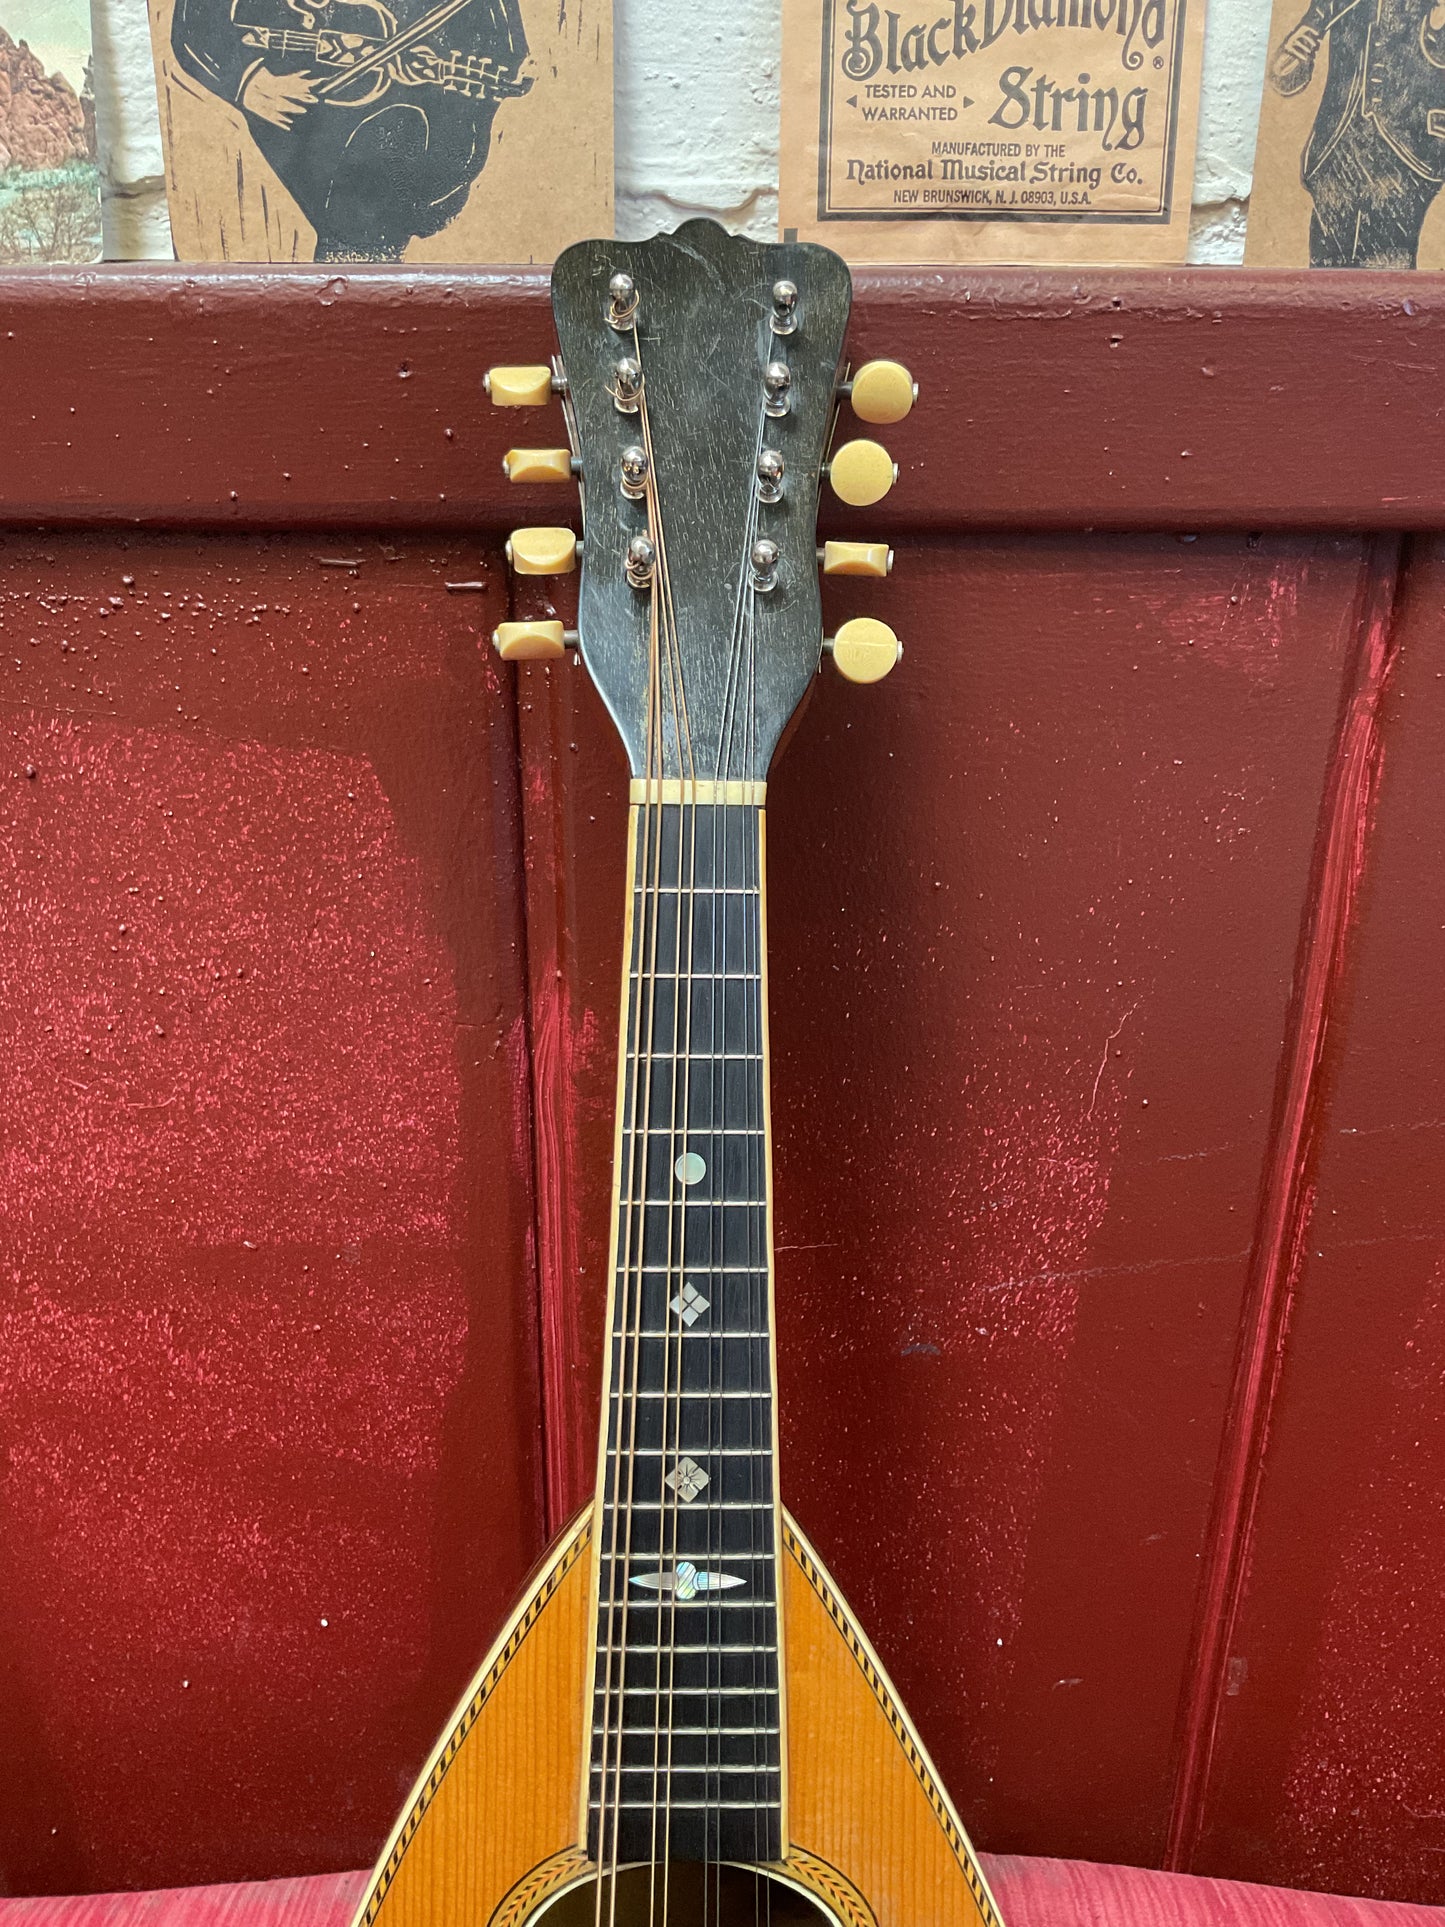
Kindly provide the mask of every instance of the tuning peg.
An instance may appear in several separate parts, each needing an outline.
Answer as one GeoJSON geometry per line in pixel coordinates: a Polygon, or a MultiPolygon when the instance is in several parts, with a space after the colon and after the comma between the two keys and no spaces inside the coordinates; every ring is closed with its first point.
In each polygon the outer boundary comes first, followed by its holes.
{"type": "Polygon", "coordinates": [[[908,416],[918,396],[918,386],[908,369],[898,362],[887,360],[874,360],[864,364],[843,387],[843,393],[850,398],[854,412],[859,419],[873,425],[897,424],[908,416]]]}
{"type": "Polygon", "coordinates": [[[503,460],[503,469],[509,481],[520,484],[543,483],[564,483],[572,480],[575,472],[573,458],[568,449],[514,449],[508,451],[503,460]]]}
{"type": "Polygon", "coordinates": [[[503,623],[494,630],[492,639],[494,648],[503,661],[547,661],[561,657],[567,648],[577,644],[576,632],[566,630],[560,621],[531,620],[503,623]]]}
{"type": "Polygon", "coordinates": [[[531,527],[515,530],[506,544],[506,558],[516,574],[527,576],[559,575],[574,572],[581,544],[572,529],[561,527],[531,527]]]}
{"type": "Polygon", "coordinates": [[[835,637],[824,641],[824,651],[831,655],[838,672],[851,682],[861,684],[876,683],[888,675],[901,659],[903,651],[895,632],[885,623],[877,619],[864,617],[850,620],[841,626],[835,637]]]}
{"type": "Polygon", "coordinates": [[[555,377],[550,367],[538,365],[501,365],[491,368],[484,377],[484,390],[496,407],[538,407],[546,405],[555,393],[562,392],[565,385],[561,378],[555,377]]]}
{"type": "Polygon", "coordinates": [[[846,444],[834,453],[828,470],[830,483],[835,496],[849,506],[864,507],[875,504],[886,496],[898,478],[898,468],[885,448],[872,440],[856,440],[846,444]]]}
{"type": "Polygon", "coordinates": [[[886,543],[863,543],[829,540],[819,554],[824,576],[850,576],[882,579],[891,574],[895,555],[886,543]]]}

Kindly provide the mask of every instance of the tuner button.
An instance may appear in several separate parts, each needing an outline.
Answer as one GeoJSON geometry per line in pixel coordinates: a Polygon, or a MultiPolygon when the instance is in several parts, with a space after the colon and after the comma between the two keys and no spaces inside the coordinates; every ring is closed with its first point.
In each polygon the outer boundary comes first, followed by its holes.
{"type": "Polygon", "coordinates": [[[514,531],[506,546],[506,557],[516,574],[527,576],[545,576],[571,573],[576,566],[579,543],[573,530],[562,527],[531,527],[514,531]]]}
{"type": "Polygon", "coordinates": [[[824,644],[840,674],[852,683],[863,684],[876,683],[888,675],[902,658],[902,647],[894,631],[885,623],[876,618],[854,618],[843,624],[836,636],[824,644]]]}
{"type": "Polygon", "coordinates": [[[898,476],[898,468],[885,448],[872,440],[858,440],[846,444],[833,455],[829,471],[830,484],[835,495],[847,505],[855,507],[872,506],[888,494],[898,476]]]}
{"type": "Polygon", "coordinates": [[[503,467],[509,481],[520,484],[543,483],[565,483],[572,479],[573,472],[571,452],[566,449],[513,449],[508,451],[503,460],[503,467]]]}
{"type": "Polygon", "coordinates": [[[564,655],[567,644],[567,634],[561,621],[532,620],[500,624],[493,632],[493,645],[501,659],[508,662],[553,660],[564,655]]]}
{"type": "Polygon", "coordinates": [[[886,543],[867,543],[830,540],[825,544],[822,559],[824,576],[850,576],[883,579],[890,574],[894,559],[893,552],[886,543]]]}
{"type": "Polygon", "coordinates": [[[860,420],[875,425],[895,424],[908,416],[917,398],[918,388],[909,370],[897,361],[875,360],[867,363],[852,377],[851,399],[854,412],[860,420]]]}
{"type": "Polygon", "coordinates": [[[550,401],[553,393],[553,380],[551,368],[541,365],[499,366],[490,369],[484,379],[484,388],[494,405],[501,407],[540,407],[550,401]]]}

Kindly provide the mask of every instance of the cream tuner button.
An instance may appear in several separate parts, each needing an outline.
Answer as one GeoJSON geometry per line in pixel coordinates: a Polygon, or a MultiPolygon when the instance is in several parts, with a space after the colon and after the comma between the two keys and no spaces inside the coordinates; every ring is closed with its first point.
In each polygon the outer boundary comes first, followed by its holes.
{"type": "Polygon", "coordinates": [[[492,640],[498,655],[507,662],[555,660],[563,655],[570,639],[561,621],[533,620],[503,623],[494,630],[492,640]]]}
{"type": "Polygon", "coordinates": [[[857,440],[846,444],[834,453],[829,470],[830,484],[835,495],[848,506],[857,507],[871,506],[884,498],[897,480],[898,470],[887,450],[872,440],[857,440]]]}
{"type": "Polygon", "coordinates": [[[898,362],[887,360],[875,360],[867,363],[853,375],[850,390],[853,409],[858,419],[873,425],[895,424],[908,416],[917,398],[917,385],[908,369],[898,362]]]}
{"type": "Polygon", "coordinates": [[[576,567],[579,544],[573,530],[562,527],[530,527],[514,531],[506,546],[506,558],[516,574],[526,576],[545,576],[571,573],[576,567]]]}
{"type": "Polygon", "coordinates": [[[893,552],[886,543],[873,543],[830,540],[824,546],[821,559],[823,574],[827,576],[855,576],[882,579],[888,577],[893,565],[893,552]]]}
{"type": "Polygon", "coordinates": [[[484,379],[485,391],[495,406],[502,407],[540,407],[549,402],[554,391],[552,371],[548,366],[539,365],[497,366],[489,370],[484,379]]]}
{"type": "Polygon", "coordinates": [[[509,481],[516,483],[564,483],[573,479],[572,455],[568,449],[510,449],[503,459],[503,467],[509,481]]]}
{"type": "Polygon", "coordinates": [[[849,681],[860,684],[876,683],[888,675],[901,659],[902,647],[894,631],[885,622],[864,616],[844,623],[835,636],[824,644],[839,672],[849,681]]]}

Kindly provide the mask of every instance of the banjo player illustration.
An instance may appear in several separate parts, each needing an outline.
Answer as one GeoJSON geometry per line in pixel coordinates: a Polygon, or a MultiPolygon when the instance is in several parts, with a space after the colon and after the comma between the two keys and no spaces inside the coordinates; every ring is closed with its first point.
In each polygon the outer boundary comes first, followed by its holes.
{"type": "Polygon", "coordinates": [[[1270,68],[1270,82],[1281,95],[1297,95],[1311,84],[1320,50],[1328,42],[1328,65],[1321,98],[1302,158],[1301,174],[1314,206],[1310,226],[1310,261],[1313,266],[1416,268],[1422,226],[1445,180],[1445,0],[1314,0],[1279,45],[1270,68]]]}
{"type": "Polygon", "coordinates": [[[487,160],[498,105],[528,93],[532,79],[522,71],[529,51],[517,0],[176,0],[170,36],[175,56],[190,77],[241,111],[256,145],[317,232],[316,261],[398,261],[411,239],[437,234],[459,213],[487,160]]]}

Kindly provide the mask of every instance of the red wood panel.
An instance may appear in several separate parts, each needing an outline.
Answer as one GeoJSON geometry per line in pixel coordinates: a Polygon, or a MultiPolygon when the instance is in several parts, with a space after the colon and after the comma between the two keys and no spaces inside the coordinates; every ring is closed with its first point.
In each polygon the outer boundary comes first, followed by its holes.
{"type": "MultiPolygon", "coordinates": [[[[1445,358],[1445,290],[1421,275],[943,269],[860,271],[852,355],[903,354],[923,381],[923,407],[887,439],[906,464],[901,487],[872,516],[880,533],[977,528],[1433,528],[1445,513],[1439,461],[1439,366],[1445,358]]],[[[0,277],[0,378],[11,401],[0,459],[0,498],[10,519],[240,525],[492,528],[553,516],[556,492],[507,492],[497,458],[519,421],[492,421],[478,385],[489,362],[544,359],[554,347],[544,276],[534,271],[137,268],[0,277]]]]}
{"type": "Polygon", "coordinates": [[[1176,1707],[1188,1672],[1199,1561],[1318,823],[1365,560],[1358,542],[1232,539],[970,543],[904,554],[887,596],[910,648],[876,700],[828,682],[774,787],[777,1097],[786,1481],[878,1642],[969,1820],[989,1847],[1155,1862],[1168,1820],[1176,1707]]]}
{"type": "Polygon", "coordinates": [[[1445,699],[1441,614],[1445,601],[1445,553],[1437,541],[1418,549],[1407,573],[1392,642],[1399,652],[1382,717],[1380,792],[1361,857],[1358,921],[1331,1017],[1309,1159],[1307,1206],[1292,1274],[1288,1331],[1263,1464],[1263,1492],[1249,1547],[1249,1584],[1230,1650],[1231,1667],[1196,1863],[1201,1871],[1258,1872],[1268,1879],[1445,1904],[1445,1721],[1442,1717],[1445,1445],[1445,1297],[1440,1142],[1445,1050],[1439,990],[1445,965],[1445,804],[1439,775],[1445,699]]]}
{"type": "Polygon", "coordinates": [[[2,732],[0,1030],[6,1038],[0,1258],[0,1890],[24,1892],[177,1884],[366,1862],[541,1539],[514,725],[502,677],[478,642],[500,593],[448,596],[446,578],[478,578],[477,559],[443,543],[8,537],[0,546],[2,732]]]}
{"type": "MultiPolygon", "coordinates": [[[[1135,1859],[1440,1899],[1435,1119],[1445,1079],[1434,1003],[1442,558],[1428,549],[1407,570],[1400,674],[1379,717],[1392,630],[1388,544],[1306,529],[1445,526],[1435,431],[1445,299],[1426,279],[878,273],[863,275],[853,353],[900,351],[925,380],[921,409],[891,435],[904,479],[869,523],[899,546],[891,585],[851,584],[833,613],[885,612],[909,647],[899,675],[872,693],[824,680],[777,774],[771,816],[779,1226],[787,1493],[853,1593],[984,1846],[1135,1859]]],[[[0,1888],[48,1890],[304,1872],[365,1862],[532,1552],[591,1485],[609,1183],[625,790],[609,724],[580,666],[500,675],[483,643],[508,594],[479,540],[558,501],[503,492],[497,459],[518,422],[483,411],[480,368],[549,345],[536,277],[166,273],[0,280],[0,361],[17,402],[0,462],[0,850],[7,1129],[0,1141],[0,1733],[0,1888]],[[114,520],[141,531],[14,532],[114,520]]]]}
{"type": "MultiPolygon", "coordinates": [[[[904,667],[878,691],[855,691],[825,676],[779,766],[769,809],[784,1489],[848,1588],[980,1837],[991,1846],[1157,1861],[1169,1819],[1176,1709],[1189,1667],[1195,1593],[1317,832],[1368,552],[1356,539],[1031,540],[905,548],[886,590],[848,584],[834,611],[885,608],[907,640],[904,667]]],[[[556,1397],[576,1497],[590,1481],[605,1264],[623,819],[621,771],[586,673],[572,664],[523,679],[532,925],[540,896],[554,938],[533,953],[533,991],[559,1006],[571,1146],[538,1175],[570,1242],[543,1280],[575,1361],[556,1397]]]]}

